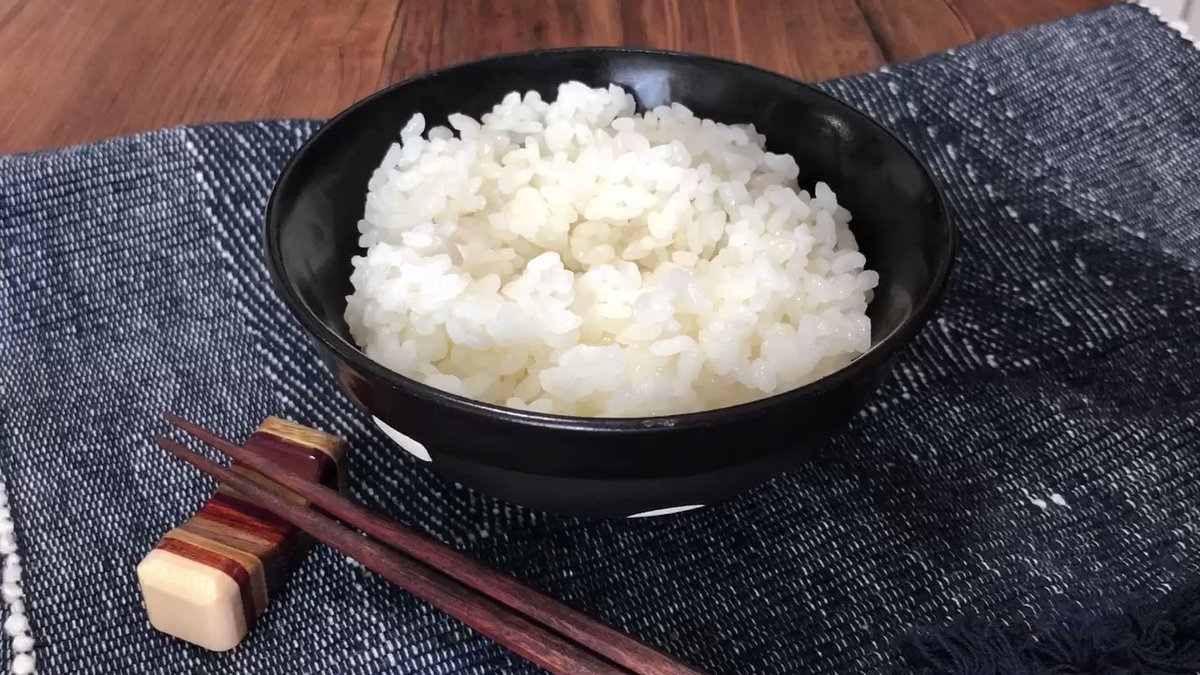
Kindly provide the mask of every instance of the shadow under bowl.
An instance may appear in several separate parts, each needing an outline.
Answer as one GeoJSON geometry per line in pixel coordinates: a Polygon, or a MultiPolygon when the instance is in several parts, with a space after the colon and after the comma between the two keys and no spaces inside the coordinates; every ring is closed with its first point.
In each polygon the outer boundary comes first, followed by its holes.
{"type": "Polygon", "coordinates": [[[583,48],[508,55],[450,67],[387,88],[357,103],[330,121],[297,151],[275,185],[265,215],[266,262],[277,293],[311,337],[351,398],[397,442],[447,477],[488,494],[534,508],[590,517],[616,517],[675,511],[725,500],[782,472],[804,458],[851,417],[873,393],[895,355],[925,323],[944,292],[957,247],[957,234],[935,180],[914,153],[887,129],[844,102],[803,83],[750,66],[697,55],[613,48],[583,48]],[[421,111],[431,127],[457,111],[478,117],[510,91],[536,90],[552,101],[559,84],[569,79],[600,87],[615,82],[634,95],[640,110],[679,101],[701,116],[729,123],[753,122],[773,152],[792,154],[801,168],[799,184],[809,189],[818,179],[829,183],[853,215],[852,228],[870,267],[881,279],[867,313],[872,321],[872,348],[844,368],[805,386],[746,404],[697,413],[644,418],[582,418],[524,412],[462,398],[407,379],[370,360],[355,345],[343,318],[353,256],[359,255],[357,224],[363,213],[367,181],[410,116],[421,111]]]}

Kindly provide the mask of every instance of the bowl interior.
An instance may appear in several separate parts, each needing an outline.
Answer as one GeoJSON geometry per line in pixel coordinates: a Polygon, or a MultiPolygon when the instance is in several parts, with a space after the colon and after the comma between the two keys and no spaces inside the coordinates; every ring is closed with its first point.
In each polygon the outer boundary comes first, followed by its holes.
{"type": "Polygon", "coordinates": [[[357,223],[363,214],[368,179],[405,123],[416,111],[425,114],[428,126],[445,123],[449,113],[461,112],[478,117],[510,91],[537,90],[550,101],[562,81],[577,80],[596,86],[618,83],[634,95],[641,109],[678,101],[702,116],[729,123],[751,122],[766,136],[770,151],[791,153],[801,168],[800,186],[809,189],[818,179],[828,182],[853,215],[851,225],[870,268],[879,271],[882,280],[868,311],[873,323],[873,343],[877,343],[912,317],[915,307],[936,294],[953,250],[953,235],[931,178],[910,151],[886,130],[852,108],[819,91],[779,75],[730,62],[689,55],[613,49],[584,49],[507,56],[453,67],[392,87],[359,103],[328,124],[296,156],[276,186],[267,215],[268,251],[278,282],[335,335],[354,346],[343,317],[353,256],[359,254],[357,223]]]}

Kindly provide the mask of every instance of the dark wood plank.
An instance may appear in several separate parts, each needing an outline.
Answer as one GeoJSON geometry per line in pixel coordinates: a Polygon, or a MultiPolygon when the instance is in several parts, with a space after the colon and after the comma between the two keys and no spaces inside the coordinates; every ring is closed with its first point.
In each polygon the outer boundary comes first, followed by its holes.
{"type": "Polygon", "coordinates": [[[456,63],[498,53],[524,51],[539,48],[598,45],[618,45],[623,42],[617,0],[589,0],[585,2],[570,0],[453,0],[453,16],[445,22],[442,34],[442,50],[439,60],[442,64],[456,63]]]}
{"type": "Polygon", "coordinates": [[[854,3],[843,0],[805,0],[799,3],[780,0],[753,3],[734,0],[625,0],[622,4],[622,21],[626,44],[703,53],[746,62],[803,79],[814,80],[842,76],[871,69],[885,63],[862,14],[854,3]]]}
{"type": "Polygon", "coordinates": [[[0,33],[0,91],[8,92],[0,106],[0,153],[76,142],[182,123],[275,116],[308,117],[329,115],[377,86],[389,27],[395,11],[395,0],[341,0],[337,2],[265,0],[145,0],[93,2],[89,0],[34,0],[0,9],[0,17],[8,17],[0,33]]]}
{"type": "Polygon", "coordinates": [[[340,0],[333,2],[318,0],[0,0],[0,91],[10,92],[0,105],[0,153],[39,149],[178,124],[270,117],[326,117],[386,84],[447,64],[506,51],[570,45],[633,45],[706,53],[748,62],[807,80],[846,76],[894,61],[913,59],[986,36],[1110,4],[1113,0],[340,0]]]}
{"type": "Polygon", "coordinates": [[[952,1],[932,0],[858,0],[859,5],[873,34],[888,62],[901,62],[916,59],[947,48],[968,43],[976,39],[976,35],[959,8],[952,1]]]}
{"type": "Polygon", "coordinates": [[[996,0],[939,0],[953,5],[967,21],[977,38],[990,36],[1049,21],[1073,14],[1096,9],[1114,4],[1114,0],[1049,0],[1045,1],[1029,0],[1012,1],[996,0]]]}
{"type": "Polygon", "coordinates": [[[390,27],[378,80],[378,86],[382,87],[442,65],[443,31],[447,16],[447,4],[454,0],[426,0],[420,3],[401,1],[397,3],[393,23],[390,27]]]}

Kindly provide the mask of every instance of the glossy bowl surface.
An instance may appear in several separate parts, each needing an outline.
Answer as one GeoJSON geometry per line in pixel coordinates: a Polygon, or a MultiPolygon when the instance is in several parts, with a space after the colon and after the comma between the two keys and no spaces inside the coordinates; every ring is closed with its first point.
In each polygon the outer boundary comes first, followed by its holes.
{"type": "Polygon", "coordinates": [[[586,516],[626,516],[722,501],[787,469],[838,428],[870,397],[894,356],[927,320],[943,293],[956,252],[957,235],[938,187],[924,164],[893,133],[844,102],[800,82],[747,65],[689,54],[612,48],[583,48],[508,55],[446,68],[387,88],[357,103],[326,124],[292,157],[273,190],[265,216],[266,260],[276,291],[317,344],[342,385],[391,437],[445,475],[468,486],[531,507],[586,516]],[[353,256],[359,254],[357,224],[362,215],[368,179],[411,114],[423,112],[429,128],[456,111],[479,117],[510,91],[535,89],[551,100],[560,82],[577,79],[595,87],[615,82],[634,94],[640,109],[673,102],[684,103],[700,116],[731,123],[752,122],[767,138],[770,151],[792,153],[801,168],[800,185],[810,188],[816,180],[828,181],[853,216],[851,226],[870,267],[882,277],[868,312],[873,324],[872,348],[848,366],[809,385],[751,403],[699,413],[643,418],[598,419],[522,412],[459,397],[407,379],[369,360],[354,344],[343,317],[353,256]]]}

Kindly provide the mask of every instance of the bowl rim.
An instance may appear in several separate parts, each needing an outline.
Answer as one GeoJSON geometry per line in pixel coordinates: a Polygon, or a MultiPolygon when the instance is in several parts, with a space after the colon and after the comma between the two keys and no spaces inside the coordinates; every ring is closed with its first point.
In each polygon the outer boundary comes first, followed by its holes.
{"type": "Polygon", "coordinates": [[[894,131],[857,107],[806,82],[758,66],[719,57],[681,51],[617,46],[584,46],[510,52],[439,67],[392,84],[361,98],[328,120],[293,153],[275,181],[264,210],[262,230],[265,264],[277,295],[310,335],[338,358],[408,394],[472,414],[539,427],[602,432],[644,431],[710,426],[757,415],[778,406],[822,394],[863,376],[866,372],[883,363],[909,341],[926,322],[944,296],[958,255],[960,233],[951,215],[945,195],[928,164],[894,131]],[[835,102],[876,127],[898,144],[926,176],[934,190],[937,215],[944,227],[942,252],[927,292],[917,300],[907,318],[846,365],[811,382],[759,399],[714,409],[643,417],[590,417],[521,410],[465,397],[418,382],[373,361],[360,349],[329,328],[309,308],[292,285],[284,268],[278,240],[281,220],[280,186],[288,182],[316,143],[338,123],[398,89],[458,70],[494,62],[587,53],[612,53],[694,61],[765,74],[835,102]]]}

